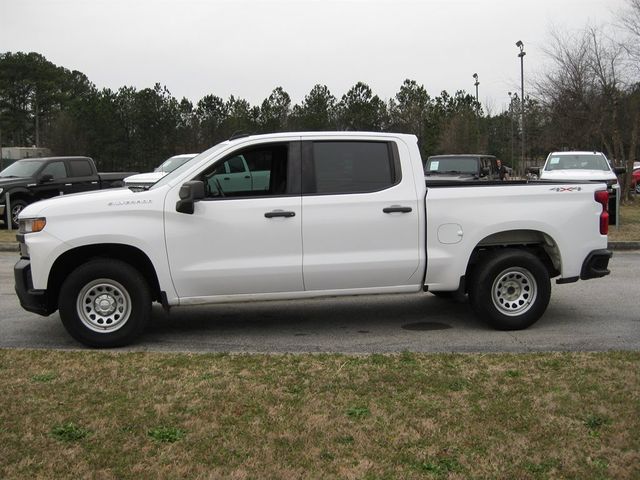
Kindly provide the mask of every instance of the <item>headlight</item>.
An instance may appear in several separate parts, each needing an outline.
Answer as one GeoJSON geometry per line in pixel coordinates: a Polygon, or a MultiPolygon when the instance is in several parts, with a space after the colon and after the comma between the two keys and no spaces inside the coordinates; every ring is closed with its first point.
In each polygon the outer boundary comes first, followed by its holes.
{"type": "Polygon", "coordinates": [[[19,233],[25,234],[30,233],[34,233],[43,230],[46,224],[46,219],[42,217],[40,218],[35,218],[19,219],[19,233]]]}

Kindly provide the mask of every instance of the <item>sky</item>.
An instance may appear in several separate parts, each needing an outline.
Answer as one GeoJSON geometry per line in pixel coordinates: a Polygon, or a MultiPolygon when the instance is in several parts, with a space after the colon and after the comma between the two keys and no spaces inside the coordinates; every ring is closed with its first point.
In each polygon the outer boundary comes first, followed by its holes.
{"type": "Polygon", "coordinates": [[[431,96],[437,96],[442,90],[475,92],[473,73],[479,74],[479,101],[494,114],[508,107],[508,91],[520,91],[520,63],[516,41],[524,41],[525,85],[543,72],[546,60],[544,48],[550,44],[550,30],[574,31],[589,25],[612,23],[626,0],[346,0],[0,0],[0,52],[36,51],[58,66],[83,72],[97,87],[116,89],[125,85],[142,89],[160,82],[178,99],[185,97],[195,103],[206,94],[214,94],[226,99],[231,95],[247,99],[253,106],[261,103],[278,85],[288,92],[294,103],[300,103],[315,84],[325,84],[338,99],[358,81],[366,82],[383,101],[393,97],[407,77],[423,84],[431,96]]]}

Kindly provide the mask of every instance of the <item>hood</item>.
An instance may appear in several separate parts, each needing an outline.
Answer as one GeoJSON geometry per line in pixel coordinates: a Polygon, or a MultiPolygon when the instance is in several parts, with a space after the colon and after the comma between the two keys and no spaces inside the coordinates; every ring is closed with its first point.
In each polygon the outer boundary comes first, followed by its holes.
{"type": "Polygon", "coordinates": [[[59,213],[68,214],[98,213],[102,211],[112,211],[116,209],[132,209],[156,203],[157,193],[152,200],[147,192],[134,192],[127,188],[114,188],[105,190],[85,192],[75,194],[59,196],[49,199],[39,201],[29,205],[22,210],[20,218],[43,216],[59,213]]]}
{"type": "Polygon", "coordinates": [[[125,185],[133,184],[136,185],[144,184],[147,185],[151,185],[155,183],[167,174],[167,172],[150,172],[148,173],[143,173],[130,176],[124,179],[125,185]]]}
{"type": "Polygon", "coordinates": [[[540,179],[557,180],[563,181],[566,180],[603,181],[614,180],[618,179],[612,171],[594,170],[568,169],[566,170],[556,170],[548,171],[542,170],[540,173],[540,179]]]}
{"type": "Polygon", "coordinates": [[[9,188],[15,186],[25,186],[25,184],[30,182],[33,183],[33,179],[29,177],[0,177],[0,188],[9,188]]]}

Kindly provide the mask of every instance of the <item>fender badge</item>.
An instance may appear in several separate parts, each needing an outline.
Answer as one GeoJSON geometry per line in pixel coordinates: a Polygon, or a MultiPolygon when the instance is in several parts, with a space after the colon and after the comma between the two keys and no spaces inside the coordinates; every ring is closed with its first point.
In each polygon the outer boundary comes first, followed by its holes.
{"type": "Polygon", "coordinates": [[[140,205],[145,205],[150,204],[153,202],[151,200],[147,199],[145,200],[136,200],[118,201],[110,202],[106,205],[111,206],[121,206],[140,205]]]}
{"type": "Polygon", "coordinates": [[[550,189],[551,191],[560,192],[569,192],[580,191],[583,189],[582,188],[578,186],[576,187],[554,187],[550,189]]]}

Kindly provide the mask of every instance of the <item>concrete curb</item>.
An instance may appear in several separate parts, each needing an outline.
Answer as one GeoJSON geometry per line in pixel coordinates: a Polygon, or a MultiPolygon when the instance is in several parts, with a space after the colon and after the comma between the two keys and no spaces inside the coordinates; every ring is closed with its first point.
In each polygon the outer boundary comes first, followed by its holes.
{"type": "MultiPolygon", "coordinates": [[[[636,250],[640,250],[640,241],[630,242],[626,242],[612,241],[614,242],[609,242],[608,247],[609,249],[619,251],[636,250]]],[[[0,252],[18,252],[18,244],[13,242],[0,242],[0,252]]]]}

